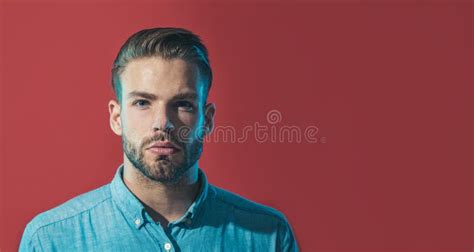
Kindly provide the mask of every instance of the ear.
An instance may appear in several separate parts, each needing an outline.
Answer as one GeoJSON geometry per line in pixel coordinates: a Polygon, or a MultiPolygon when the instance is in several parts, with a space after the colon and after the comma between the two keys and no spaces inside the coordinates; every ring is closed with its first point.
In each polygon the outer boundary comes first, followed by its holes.
{"type": "Polygon", "coordinates": [[[113,132],[117,135],[122,136],[121,114],[120,104],[115,100],[110,100],[108,104],[108,108],[110,116],[110,126],[113,132]]]}
{"type": "Polygon", "coordinates": [[[205,115],[204,113],[205,119],[205,135],[208,135],[213,131],[214,127],[214,118],[216,107],[214,103],[207,103],[205,109],[205,115]]]}

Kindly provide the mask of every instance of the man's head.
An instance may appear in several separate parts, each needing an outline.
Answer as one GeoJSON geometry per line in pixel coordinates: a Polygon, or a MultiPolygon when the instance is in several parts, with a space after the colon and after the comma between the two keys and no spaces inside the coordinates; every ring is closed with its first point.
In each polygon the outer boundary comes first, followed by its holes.
{"type": "Polygon", "coordinates": [[[207,104],[207,98],[212,80],[212,73],[209,63],[207,50],[198,37],[190,32],[183,29],[171,28],[157,28],[140,31],[131,36],[122,47],[116,58],[112,71],[112,81],[117,100],[109,101],[110,122],[113,131],[122,138],[124,153],[124,162],[128,162],[150,179],[165,183],[177,183],[183,174],[196,164],[201,155],[203,137],[212,131],[215,108],[214,103],[207,104]]]}

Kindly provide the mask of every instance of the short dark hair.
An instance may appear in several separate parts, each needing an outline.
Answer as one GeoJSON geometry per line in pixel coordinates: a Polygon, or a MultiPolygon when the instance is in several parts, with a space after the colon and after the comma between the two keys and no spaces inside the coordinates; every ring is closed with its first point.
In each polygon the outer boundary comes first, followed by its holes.
{"type": "Polygon", "coordinates": [[[142,30],[132,35],[122,46],[113,64],[112,73],[112,86],[117,99],[121,104],[121,98],[122,92],[120,79],[120,75],[124,70],[128,62],[134,59],[156,56],[166,59],[182,59],[189,63],[195,64],[198,68],[201,74],[207,81],[207,91],[205,97],[206,101],[212,82],[212,71],[208,56],[208,50],[198,36],[187,30],[182,28],[177,28],[168,27],[164,28],[154,28],[142,30]]]}

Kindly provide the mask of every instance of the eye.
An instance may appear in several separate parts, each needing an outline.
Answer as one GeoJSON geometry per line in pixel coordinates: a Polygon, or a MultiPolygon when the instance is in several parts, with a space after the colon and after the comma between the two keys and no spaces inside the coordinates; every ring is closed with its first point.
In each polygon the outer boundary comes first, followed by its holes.
{"type": "Polygon", "coordinates": [[[132,105],[137,107],[140,108],[145,108],[150,105],[150,102],[146,100],[142,99],[138,99],[140,100],[135,100],[132,104],[132,105]]]}
{"type": "Polygon", "coordinates": [[[179,101],[175,103],[179,110],[180,109],[186,111],[193,111],[194,107],[192,103],[187,101],[179,101]]]}

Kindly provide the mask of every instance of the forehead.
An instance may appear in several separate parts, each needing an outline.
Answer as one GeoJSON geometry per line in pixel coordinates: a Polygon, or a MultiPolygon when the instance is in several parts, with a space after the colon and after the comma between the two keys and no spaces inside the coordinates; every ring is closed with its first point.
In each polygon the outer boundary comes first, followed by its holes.
{"type": "Polygon", "coordinates": [[[189,92],[194,92],[199,96],[203,96],[204,83],[199,73],[197,66],[182,59],[165,59],[155,56],[151,57],[141,58],[132,60],[126,65],[121,77],[122,91],[125,96],[131,92],[139,91],[152,93],[158,96],[169,97],[178,93],[189,92]]]}

